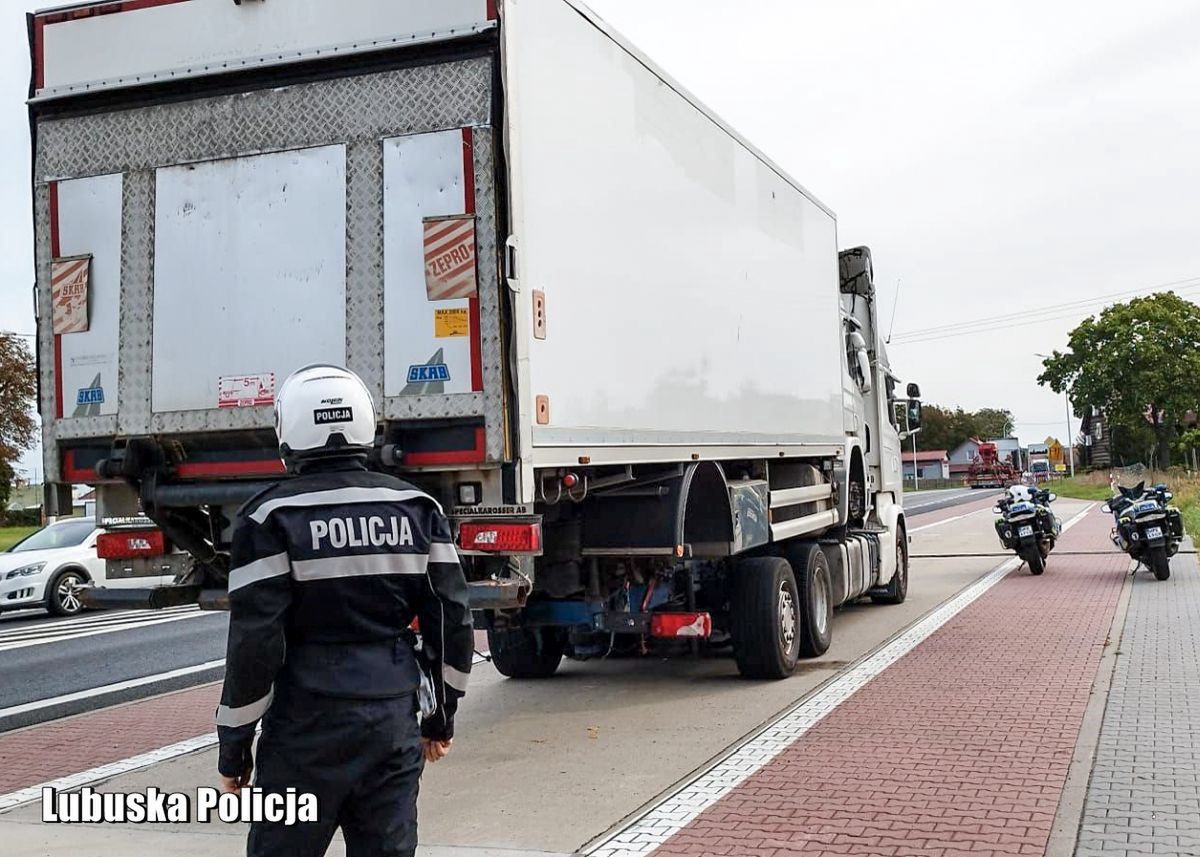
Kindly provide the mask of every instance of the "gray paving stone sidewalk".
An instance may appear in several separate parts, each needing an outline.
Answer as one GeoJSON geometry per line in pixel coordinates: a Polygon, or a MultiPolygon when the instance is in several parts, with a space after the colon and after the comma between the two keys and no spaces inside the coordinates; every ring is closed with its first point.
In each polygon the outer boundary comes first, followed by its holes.
{"type": "Polygon", "coordinates": [[[1082,819],[1075,857],[1127,855],[1200,855],[1200,568],[1195,555],[1181,554],[1172,560],[1172,578],[1161,583],[1142,569],[1135,578],[1082,819]]]}

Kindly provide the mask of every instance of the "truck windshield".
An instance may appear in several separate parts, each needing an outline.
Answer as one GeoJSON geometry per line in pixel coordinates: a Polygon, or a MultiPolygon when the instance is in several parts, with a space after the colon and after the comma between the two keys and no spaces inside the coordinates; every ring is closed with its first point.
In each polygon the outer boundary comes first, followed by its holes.
{"type": "Polygon", "coordinates": [[[52,549],[76,546],[82,543],[95,528],[95,522],[90,519],[75,521],[54,523],[34,533],[11,548],[9,552],[20,552],[52,549]]]}

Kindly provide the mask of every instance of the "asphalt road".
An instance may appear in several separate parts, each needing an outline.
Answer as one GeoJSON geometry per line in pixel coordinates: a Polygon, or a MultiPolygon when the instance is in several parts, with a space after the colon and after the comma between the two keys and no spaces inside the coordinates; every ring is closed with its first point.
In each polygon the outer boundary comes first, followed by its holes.
{"type": "Polygon", "coordinates": [[[953,488],[947,489],[904,494],[903,505],[909,517],[914,517],[996,495],[1001,492],[994,489],[953,488]]]}
{"type": "Polygon", "coordinates": [[[127,611],[95,611],[64,619],[36,610],[0,615],[0,732],[101,707],[222,678],[228,614],[203,612],[191,607],[157,612],[127,611]]]}
{"type": "MultiPolygon", "coordinates": [[[[191,607],[151,613],[132,611],[89,612],[67,619],[55,618],[38,609],[0,615],[0,732],[73,714],[220,679],[226,639],[227,613],[203,613],[191,607]]],[[[988,490],[949,489],[906,495],[904,506],[912,518],[989,496],[988,490]]]]}

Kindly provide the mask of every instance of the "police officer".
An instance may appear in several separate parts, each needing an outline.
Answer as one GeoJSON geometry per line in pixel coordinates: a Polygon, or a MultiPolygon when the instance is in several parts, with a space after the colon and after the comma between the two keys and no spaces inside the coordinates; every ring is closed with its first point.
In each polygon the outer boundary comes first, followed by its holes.
{"type": "Polygon", "coordinates": [[[450,750],[456,706],[465,690],[474,651],[466,584],[447,521],[436,501],[404,481],[366,469],[377,423],[371,395],[356,374],[332,366],[312,366],[292,374],[280,388],[274,409],[282,459],[294,476],[253,497],[239,512],[234,526],[229,584],[230,616],[225,680],[217,718],[221,785],[233,793],[248,785],[257,766],[256,787],[283,794],[290,786],[318,797],[319,822],[292,825],[253,822],[248,841],[248,855],[323,855],[337,827],[342,829],[348,857],[415,854],[417,786],[425,761],[437,761],[450,750]],[[256,724],[263,719],[256,767],[251,749],[256,724]],[[425,698],[427,713],[417,725],[418,699],[425,698]],[[421,649],[408,627],[418,617],[421,649]]]}

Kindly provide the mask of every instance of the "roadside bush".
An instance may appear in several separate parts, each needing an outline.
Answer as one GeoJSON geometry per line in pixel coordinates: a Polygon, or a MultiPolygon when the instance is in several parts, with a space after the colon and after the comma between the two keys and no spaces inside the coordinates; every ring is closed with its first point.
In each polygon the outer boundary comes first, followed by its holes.
{"type": "Polygon", "coordinates": [[[33,527],[40,526],[42,522],[42,513],[40,507],[32,509],[11,510],[3,513],[0,517],[0,521],[4,526],[17,527],[33,527]]]}

